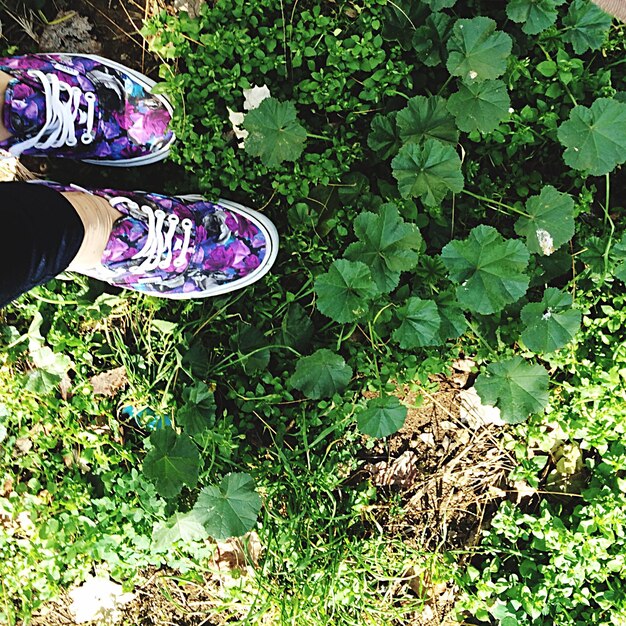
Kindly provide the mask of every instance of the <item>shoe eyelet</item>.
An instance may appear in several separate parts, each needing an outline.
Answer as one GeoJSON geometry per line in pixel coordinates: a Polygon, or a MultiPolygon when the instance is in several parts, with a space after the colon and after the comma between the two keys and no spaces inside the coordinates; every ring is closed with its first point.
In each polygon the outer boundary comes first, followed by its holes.
{"type": "Polygon", "coordinates": [[[96,100],[96,94],[93,92],[86,92],[85,94],[84,92],[84,97],[87,102],[95,102],[96,100]]]}
{"type": "Polygon", "coordinates": [[[165,217],[165,213],[162,209],[158,209],[154,211],[154,213],[155,217],[159,218],[160,217],[165,217]]]}
{"type": "Polygon", "coordinates": [[[77,137],[69,137],[65,142],[67,146],[72,147],[76,146],[78,142],[76,138],[77,137]]]}
{"type": "Polygon", "coordinates": [[[191,228],[193,225],[193,221],[189,218],[184,218],[181,222],[181,226],[184,228],[191,228]]]}
{"type": "Polygon", "coordinates": [[[81,136],[81,142],[86,145],[92,143],[95,138],[95,135],[85,131],[81,136]]]}
{"type": "Polygon", "coordinates": [[[180,220],[179,220],[178,216],[174,214],[170,214],[167,218],[169,224],[178,224],[180,220]]]}

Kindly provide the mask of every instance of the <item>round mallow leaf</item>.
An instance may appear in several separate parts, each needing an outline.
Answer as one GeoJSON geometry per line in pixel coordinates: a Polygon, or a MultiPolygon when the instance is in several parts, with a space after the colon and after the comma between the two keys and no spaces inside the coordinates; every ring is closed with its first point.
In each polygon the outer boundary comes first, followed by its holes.
{"type": "Polygon", "coordinates": [[[359,430],[365,434],[378,438],[388,436],[396,432],[403,426],[407,413],[407,408],[401,404],[397,397],[393,396],[384,396],[369,400],[366,407],[358,414],[357,421],[359,430]]]}
{"type": "Polygon", "coordinates": [[[507,360],[490,364],[485,369],[478,377],[475,383],[475,388],[483,404],[500,408],[502,420],[512,424],[524,422],[531,414],[539,413],[544,410],[548,403],[548,391],[549,375],[544,367],[524,361],[521,357],[516,356],[507,360]]]}

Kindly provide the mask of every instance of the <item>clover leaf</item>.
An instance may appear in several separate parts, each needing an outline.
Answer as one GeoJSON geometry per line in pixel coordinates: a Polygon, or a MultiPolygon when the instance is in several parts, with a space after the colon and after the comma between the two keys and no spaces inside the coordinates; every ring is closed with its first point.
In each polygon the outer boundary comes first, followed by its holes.
{"type": "Polygon", "coordinates": [[[522,28],[523,32],[529,35],[535,35],[547,29],[555,23],[557,16],[557,7],[563,4],[566,0],[509,0],[506,10],[507,15],[512,21],[523,24],[522,28]]]}
{"type": "Polygon", "coordinates": [[[255,526],[261,506],[261,500],[256,490],[253,479],[247,473],[231,473],[222,478],[219,485],[205,487],[200,493],[192,511],[194,518],[204,525],[210,536],[219,542],[232,537],[242,536],[255,526]]]}
{"type": "Polygon", "coordinates": [[[374,437],[379,438],[388,436],[398,431],[404,424],[407,414],[407,408],[401,404],[397,397],[391,395],[370,399],[367,404],[367,407],[360,411],[357,418],[358,429],[365,434],[374,437]]]}
{"type": "Polygon", "coordinates": [[[464,182],[460,159],[453,147],[433,139],[427,139],[422,146],[415,144],[408,144],[402,147],[392,162],[393,175],[398,182],[399,191],[404,198],[413,197],[420,197],[426,206],[437,206],[449,191],[457,193],[463,189],[464,182]]]}
{"type": "Polygon", "coordinates": [[[480,314],[487,315],[501,311],[505,306],[518,300],[525,294],[529,283],[529,278],[524,273],[529,260],[529,252],[521,241],[504,239],[493,227],[482,225],[472,229],[467,239],[463,241],[456,240],[449,243],[442,250],[442,260],[448,270],[450,279],[459,285],[456,290],[457,299],[463,308],[480,314]]]}
{"type": "Polygon", "coordinates": [[[314,288],[317,295],[317,307],[323,314],[337,322],[344,323],[354,321],[366,314],[369,310],[369,300],[377,294],[378,290],[369,268],[363,262],[341,259],[333,262],[328,272],[317,277],[314,284],[314,288]]]}
{"type": "Polygon", "coordinates": [[[289,381],[292,386],[302,391],[307,398],[316,399],[324,397],[330,397],[336,393],[342,391],[348,384],[352,376],[352,371],[342,357],[327,349],[320,349],[311,355],[298,360],[294,374],[290,377],[289,381]]]}
{"type": "Polygon", "coordinates": [[[397,130],[396,121],[397,111],[386,115],[377,114],[373,119],[370,126],[371,131],[367,138],[368,145],[380,158],[385,160],[390,158],[397,153],[401,145],[397,130]]]}
{"type": "Polygon", "coordinates": [[[575,0],[570,4],[568,12],[563,21],[564,28],[561,37],[572,45],[576,54],[582,54],[588,50],[597,50],[602,47],[613,19],[593,3],[586,0],[575,0]]]}
{"type": "Polygon", "coordinates": [[[415,297],[410,297],[397,313],[397,317],[402,323],[393,333],[392,338],[404,349],[411,349],[440,343],[439,332],[441,321],[436,302],[415,297]]]}
{"type": "Polygon", "coordinates": [[[500,80],[490,80],[467,84],[461,83],[459,91],[451,95],[448,100],[448,109],[455,117],[458,128],[465,132],[479,131],[485,133],[493,131],[509,114],[510,100],[505,84],[500,80]]]}
{"type": "Polygon", "coordinates": [[[521,335],[521,339],[530,350],[537,353],[550,353],[566,345],[573,339],[581,324],[581,312],[572,308],[572,295],[555,288],[546,288],[541,302],[534,302],[526,304],[521,312],[521,320],[526,326],[521,335]]]}
{"type": "Polygon", "coordinates": [[[526,203],[526,210],[527,216],[520,217],[515,224],[515,233],[526,238],[526,245],[531,252],[548,256],[573,237],[575,228],[574,221],[574,201],[569,194],[559,192],[550,185],[545,185],[539,195],[531,197],[526,203]]]}
{"type": "Polygon", "coordinates": [[[446,99],[438,96],[415,96],[408,101],[407,106],[398,112],[396,120],[400,137],[403,143],[420,143],[429,138],[437,139],[445,143],[457,144],[458,132],[454,120],[446,108],[446,99]]]}
{"type": "Polygon", "coordinates": [[[389,292],[398,285],[401,271],[413,269],[418,263],[418,251],[422,243],[420,232],[415,225],[404,222],[394,204],[389,203],[381,206],[378,213],[364,212],[357,217],[354,223],[354,229],[359,241],[350,245],[345,252],[345,257],[350,260],[363,262],[369,269],[380,293],[389,292]]]}
{"type": "Polygon", "coordinates": [[[626,162],[626,104],[607,98],[599,98],[589,108],[580,105],[573,108],[568,119],[559,126],[557,135],[560,142],[566,149],[563,156],[567,165],[575,169],[585,171],[592,175],[597,176],[609,173],[618,165],[626,162]]]}
{"type": "Polygon", "coordinates": [[[475,389],[483,403],[500,409],[502,419],[508,423],[514,424],[523,422],[532,414],[538,413],[544,410],[548,403],[548,390],[549,376],[547,371],[542,366],[528,363],[520,357],[516,356],[507,360],[490,364],[478,377],[475,383],[475,389]]]}
{"type": "Polygon", "coordinates": [[[480,81],[494,79],[502,75],[506,69],[507,61],[512,49],[512,39],[506,34],[496,30],[496,21],[486,17],[477,17],[470,19],[459,19],[455,22],[447,46],[449,54],[446,66],[451,75],[461,77],[464,82],[480,81]]]}
{"type": "Polygon", "coordinates": [[[194,488],[198,479],[200,459],[198,449],[186,433],[177,434],[171,427],[155,430],[150,436],[150,442],[153,447],[146,455],[143,464],[143,473],[155,486],[158,493],[165,498],[171,498],[178,495],[184,485],[194,488]]]}
{"type": "Polygon", "coordinates": [[[275,168],[284,161],[295,161],[302,153],[307,135],[306,131],[298,121],[295,106],[290,102],[281,102],[271,97],[263,100],[259,107],[248,112],[245,117],[243,125],[249,134],[245,141],[245,149],[248,154],[259,156],[263,164],[270,168],[275,168]]]}

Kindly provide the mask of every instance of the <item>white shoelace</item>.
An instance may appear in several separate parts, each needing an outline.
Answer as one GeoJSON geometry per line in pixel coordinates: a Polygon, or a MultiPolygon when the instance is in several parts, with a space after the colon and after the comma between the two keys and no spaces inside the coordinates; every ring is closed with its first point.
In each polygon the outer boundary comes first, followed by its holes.
{"type": "Polygon", "coordinates": [[[144,246],[131,258],[136,259],[145,258],[140,264],[129,269],[133,273],[142,273],[151,271],[157,268],[166,269],[171,265],[174,252],[173,240],[179,222],[183,230],[183,242],[173,262],[174,267],[179,268],[184,266],[189,248],[193,223],[191,219],[185,217],[182,221],[176,214],[167,214],[161,209],[154,209],[146,204],[141,206],[125,197],[115,197],[108,200],[115,209],[120,204],[124,204],[132,209],[140,210],[148,216],[148,233],[144,246]],[[167,223],[167,230],[164,229],[167,223]]]}
{"type": "Polygon", "coordinates": [[[37,135],[22,142],[13,145],[9,151],[15,156],[19,156],[23,151],[33,147],[40,149],[57,148],[66,145],[70,147],[74,146],[78,143],[76,137],[76,123],[85,123],[86,127],[81,136],[81,142],[86,145],[91,143],[95,138],[94,128],[96,95],[92,92],[83,93],[79,87],[66,85],[55,74],[47,74],[38,70],[29,70],[28,74],[40,80],[42,84],[46,101],[46,119],[41,129],[37,135]],[[81,110],[81,95],[87,101],[87,112],[81,110]],[[65,99],[61,98],[64,93],[65,99]]]}

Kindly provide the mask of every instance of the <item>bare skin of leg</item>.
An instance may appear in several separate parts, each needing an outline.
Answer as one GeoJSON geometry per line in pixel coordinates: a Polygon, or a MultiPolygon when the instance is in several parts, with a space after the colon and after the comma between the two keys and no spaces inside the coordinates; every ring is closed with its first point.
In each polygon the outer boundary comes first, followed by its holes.
{"type": "Polygon", "coordinates": [[[3,141],[9,138],[11,134],[4,125],[3,108],[5,99],[5,95],[6,89],[9,83],[13,78],[9,75],[0,71],[0,141],[3,141]]]}
{"type": "Polygon", "coordinates": [[[70,202],[78,214],[83,224],[85,231],[85,237],[77,254],[71,263],[68,269],[74,271],[89,270],[99,266],[105,248],[110,236],[114,222],[124,215],[109,204],[106,199],[84,192],[77,191],[75,192],[62,192],[63,196],[70,202]]]}

